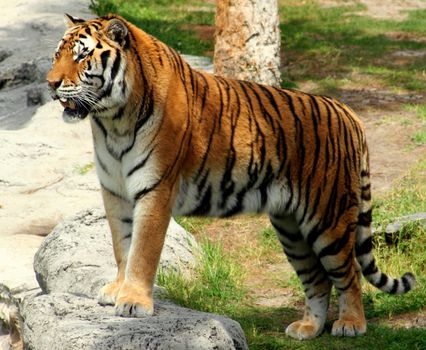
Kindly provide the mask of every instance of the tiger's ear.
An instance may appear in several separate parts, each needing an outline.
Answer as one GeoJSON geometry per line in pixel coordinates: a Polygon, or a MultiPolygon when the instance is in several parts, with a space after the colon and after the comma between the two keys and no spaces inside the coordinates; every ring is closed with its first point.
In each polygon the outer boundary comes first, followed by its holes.
{"type": "Polygon", "coordinates": [[[124,22],[116,18],[114,18],[110,20],[106,30],[107,37],[123,46],[125,44],[128,33],[128,29],[124,22]]]}
{"type": "Polygon", "coordinates": [[[65,14],[65,17],[68,27],[71,28],[83,23],[86,22],[84,19],[74,17],[68,14],[65,14]]]}

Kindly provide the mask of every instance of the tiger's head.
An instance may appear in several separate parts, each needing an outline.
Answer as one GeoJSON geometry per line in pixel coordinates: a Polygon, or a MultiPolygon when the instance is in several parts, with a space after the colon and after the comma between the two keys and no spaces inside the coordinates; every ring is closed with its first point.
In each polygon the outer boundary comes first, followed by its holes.
{"type": "Polygon", "coordinates": [[[125,77],[127,63],[126,56],[126,48],[128,44],[128,29],[124,20],[115,16],[109,16],[87,21],[67,15],[68,28],[54,53],[53,65],[47,76],[47,80],[52,97],[59,100],[64,108],[63,117],[66,122],[72,122],[84,119],[90,113],[106,117],[111,115],[125,103],[131,87],[131,81],[125,77]]]}

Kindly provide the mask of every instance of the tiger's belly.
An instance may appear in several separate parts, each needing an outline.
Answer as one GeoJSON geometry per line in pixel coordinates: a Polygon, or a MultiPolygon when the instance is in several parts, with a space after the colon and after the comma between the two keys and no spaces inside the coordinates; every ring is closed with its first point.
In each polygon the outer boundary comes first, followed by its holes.
{"type": "Polygon", "coordinates": [[[179,191],[173,207],[173,215],[194,216],[208,216],[225,217],[234,215],[240,213],[248,212],[257,213],[262,212],[275,213],[282,213],[285,208],[289,208],[290,191],[286,180],[279,181],[275,180],[269,183],[247,188],[247,183],[234,184],[232,192],[228,188],[224,188],[220,181],[212,182],[204,186],[190,181],[181,180],[179,187],[179,191]]]}

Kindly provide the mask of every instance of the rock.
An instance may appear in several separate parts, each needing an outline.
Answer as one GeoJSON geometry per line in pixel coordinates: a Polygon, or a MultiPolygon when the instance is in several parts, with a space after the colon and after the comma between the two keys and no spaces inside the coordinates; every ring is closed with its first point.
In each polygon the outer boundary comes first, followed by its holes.
{"type": "Polygon", "coordinates": [[[166,301],[157,301],[154,316],[146,318],[125,318],[114,316],[114,308],[110,306],[99,306],[95,300],[64,293],[53,293],[46,295],[36,295],[25,298],[20,308],[24,321],[23,332],[26,347],[35,350],[48,350],[113,349],[247,349],[245,338],[240,326],[237,322],[221,316],[195,311],[180,307],[166,301]]]}
{"type": "Polygon", "coordinates": [[[23,343],[21,335],[22,325],[22,319],[20,316],[18,308],[19,299],[13,296],[11,290],[0,282],[0,350],[19,350],[23,349],[23,343]]]}
{"type": "MultiPolygon", "coordinates": [[[[73,218],[60,223],[43,241],[34,258],[34,268],[37,280],[44,293],[59,292],[68,292],[95,298],[99,289],[106,283],[114,279],[116,274],[116,265],[113,254],[111,236],[104,212],[99,209],[90,209],[79,213],[73,218]]],[[[160,261],[160,267],[165,270],[169,269],[178,270],[184,273],[193,267],[196,261],[194,255],[198,250],[198,246],[192,235],[188,233],[172,219],[167,234],[164,247],[160,261]]]]}
{"type": "Polygon", "coordinates": [[[388,225],[387,226],[385,232],[388,234],[392,234],[396,233],[400,231],[402,227],[410,223],[418,223],[422,225],[422,226],[426,226],[426,212],[419,212],[421,213],[417,213],[405,216],[398,218],[398,220],[388,225]]]}
{"type": "Polygon", "coordinates": [[[12,52],[8,50],[5,50],[1,49],[0,52],[0,62],[6,59],[12,55],[12,52]]]}
{"type": "Polygon", "coordinates": [[[47,89],[39,87],[34,87],[36,88],[28,89],[27,92],[27,106],[35,106],[44,104],[46,100],[45,101],[44,95],[45,97],[44,91],[47,89]]]}

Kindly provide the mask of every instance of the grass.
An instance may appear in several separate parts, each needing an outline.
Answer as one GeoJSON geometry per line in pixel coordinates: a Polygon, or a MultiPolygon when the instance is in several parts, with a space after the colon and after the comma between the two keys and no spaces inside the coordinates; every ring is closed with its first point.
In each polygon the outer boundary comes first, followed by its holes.
{"type": "MultiPolygon", "coordinates": [[[[426,10],[409,11],[407,18],[401,21],[380,20],[360,15],[365,8],[362,4],[351,5],[347,2],[342,2],[342,6],[324,7],[314,0],[305,0],[302,5],[299,0],[279,0],[283,58],[283,86],[295,88],[301,86],[307,81],[319,82],[318,92],[335,95],[349,83],[365,84],[366,79],[374,79],[379,86],[400,91],[424,91],[426,87],[426,60],[420,55],[408,57],[398,54],[404,50],[418,51],[426,50],[426,42],[417,39],[425,34],[426,10]],[[357,77],[353,76],[352,72],[357,72],[357,77]]],[[[163,0],[159,1],[139,0],[92,0],[92,8],[97,14],[101,15],[111,12],[120,14],[145,30],[179,51],[190,54],[201,54],[212,56],[213,49],[214,17],[214,3],[193,0],[163,0]]]]}
{"type": "Polygon", "coordinates": [[[94,162],[90,162],[84,165],[75,165],[74,168],[74,172],[80,175],[85,175],[93,169],[94,169],[95,165],[94,162]]]}
{"type": "Polygon", "coordinates": [[[191,308],[209,312],[224,313],[232,312],[234,307],[245,294],[242,284],[242,278],[241,271],[236,264],[231,261],[231,257],[225,253],[222,245],[218,242],[214,243],[207,239],[203,239],[201,243],[201,248],[202,252],[196,268],[191,276],[184,276],[178,272],[168,271],[160,271],[158,275],[158,283],[166,289],[166,297],[171,299],[180,304],[191,308]]]}
{"type": "Polygon", "coordinates": [[[196,55],[200,55],[213,49],[213,41],[204,39],[197,36],[197,32],[188,25],[205,27],[214,25],[214,5],[194,0],[162,0],[158,1],[140,0],[92,0],[92,4],[91,8],[99,15],[104,15],[110,13],[120,14],[138,26],[174,48],[180,52],[196,55]],[[190,6],[191,10],[187,10],[190,6]]]}
{"type": "Polygon", "coordinates": [[[426,143],[426,105],[408,105],[404,106],[404,110],[415,112],[415,113],[417,117],[421,122],[421,126],[418,131],[415,132],[411,137],[412,140],[415,145],[420,146],[425,145],[426,143]]]}
{"type": "MultiPolygon", "coordinates": [[[[376,234],[374,244],[378,265],[391,275],[398,276],[406,271],[412,271],[418,276],[418,285],[415,290],[404,296],[392,296],[381,293],[365,285],[364,302],[369,327],[366,336],[350,339],[335,338],[329,335],[332,322],[328,321],[325,334],[313,341],[301,342],[285,336],[284,327],[301,316],[303,306],[303,293],[297,277],[294,273],[284,280],[280,274],[264,280],[271,272],[268,267],[278,266],[281,252],[272,229],[266,226],[241,235],[237,226],[226,221],[220,226],[217,219],[176,218],[179,223],[199,238],[204,253],[199,256],[199,263],[192,276],[183,276],[178,273],[159,272],[159,281],[167,290],[167,297],[182,305],[196,309],[224,314],[238,321],[246,334],[250,349],[395,349],[426,349],[426,329],[405,329],[389,326],[388,319],[409,312],[424,310],[426,302],[425,253],[426,239],[425,228],[417,224],[406,225],[397,235],[387,237],[382,231],[376,234]],[[283,307],[264,307],[257,303],[258,294],[266,292],[268,288],[275,288],[279,292],[292,292],[291,302],[283,307]],[[220,234],[207,238],[207,233],[215,225],[220,234]]],[[[375,19],[362,14],[364,7],[351,1],[342,1],[340,6],[324,7],[314,0],[279,0],[283,57],[283,86],[297,88],[312,83],[314,92],[338,96],[348,89],[374,88],[397,94],[404,93],[424,94],[426,87],[426,61],[422,55],[403,56],[401,52],[422,52],[426,50],[426,41],[420,40],[426,33],[426,10],[409,11],[406,19],[400,21],[375,19]]],[[[214,4],[194,0],[98,0],[92,2],[92,8],[99,16],[111,12],[120,14],[182,53],[211,56],[213,51],[214,4]]],[[[398,217],[415,212],[426,211],[425,157],[386,195],[374,200],[374,225],[384,227],[398,217]]],[[[426,106],[421,104],[401,105],[400,109],[415,113],[423,126],[412,135],[412,140],[418,147],[425,144],[426,106]]],[[[244,231],[255,219],[244,216],[244,231]]],[[[331,310],[332,318],[336,318],[336,311],[331,310]]]]}

